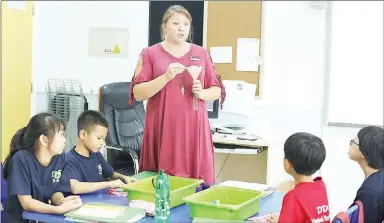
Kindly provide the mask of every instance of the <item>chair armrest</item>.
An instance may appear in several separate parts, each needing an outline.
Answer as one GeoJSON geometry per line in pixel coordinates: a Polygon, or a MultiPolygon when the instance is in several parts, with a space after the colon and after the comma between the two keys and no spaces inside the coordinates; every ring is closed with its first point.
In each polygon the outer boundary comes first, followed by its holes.
{"type": "Polygon", "coordinates": [[[120,151],[128,152],[131,156],[134,159],[138,159],[139,157],[136,151],[128,147],[123,146],[111,145],[106,145],[105,148],[108,149],[112,149],[120,151]]]}

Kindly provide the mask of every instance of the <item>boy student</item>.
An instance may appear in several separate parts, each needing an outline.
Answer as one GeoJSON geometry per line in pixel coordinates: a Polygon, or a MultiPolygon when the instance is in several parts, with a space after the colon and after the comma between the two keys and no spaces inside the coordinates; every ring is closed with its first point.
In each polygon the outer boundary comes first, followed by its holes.
{"type": "Polygon", "coordinates": [[[267,219],[268,222],[291,223],[297,222],[304,223],[310,223],[314,222],[319,223],[330,223],[329,208],[326,188],[320,176],[312,180],[312,175],[319,170],[325,160],[326,154],[325,146],[320,138],[308,133],[295,133],[288,138],[284,145],[284,151],[285,155],[284,160],[284,170],[293,177],[295,182],[295,188],[287,193],[284,198],[280,215],[273,215],[267,219]]]}
{"type": "Polygon", "coordinates": [[[99,151],[104,146],[109,126],[108,122],[102,114],[97,111],[91,110],[87,110],[80,114],[77,121],[78,134],[78,138],[76,146],[66,154],[66,164],[63,170],[60,188],[61,192],[70,192],[73,194],[81,194],[94,192],[106,188],[117,188],[127,183],[136,181],[135,179],[115,172],[113,168],[109,165],[99,151]],[[103,181],[107,178],[113,179],[110,181],[103,181]]]}
{"type": "Polygon", "coordinates": [[[350,141],[349,155],[350,159],[358,163],[365,176],[364,182],[358,190],[356,196],[355,201],[361,201],[363,205],[364,215],[364,222],[369,223],[380,223],[384,222],[384,128],[373,126],[369,126],[361,129],[355,138],[350,141]]]}

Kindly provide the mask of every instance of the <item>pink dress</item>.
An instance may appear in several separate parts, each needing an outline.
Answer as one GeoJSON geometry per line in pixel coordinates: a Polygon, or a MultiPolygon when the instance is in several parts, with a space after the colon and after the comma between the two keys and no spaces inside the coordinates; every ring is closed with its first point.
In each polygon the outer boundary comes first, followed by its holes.
{"type": "MultiPolygon", "coordinates": [[[[146,110],[144,132],[141,152],[139,162],[139,171],[156,171],[163,169],[167,174],[183,177],[199,179],[203,179],[207,185],[215,182],[214,169],[214,150],[211,133],[205,101],[199,100],[198,105],[198,110],[193,110],[192,78],[186,69],[182,74],[178,74],[174,79],[170,81],[156,94],[148,99],[146,110]],[[185,85],[184,96],[182,93],[181,87],[185,85]]],[[[166,72],[169,64],[178,62],[186,66],[197,65],[205,67],[200,74],[199,79],[204,89],[214,86],[219,86],[222,90],[222,102],[225,95],[224,88],[215,70],[210,56],[207,50],[199,46],[192,44],[188,53],[179,58],[176,57],[167,52],[160,43],[146,48],[142,51],[142,58],[143,62],[141,71],[137,76],[132,79],[131,88],[130,103],[133,103],[133,85],[150,81],[158,77],[166,72]]]]}

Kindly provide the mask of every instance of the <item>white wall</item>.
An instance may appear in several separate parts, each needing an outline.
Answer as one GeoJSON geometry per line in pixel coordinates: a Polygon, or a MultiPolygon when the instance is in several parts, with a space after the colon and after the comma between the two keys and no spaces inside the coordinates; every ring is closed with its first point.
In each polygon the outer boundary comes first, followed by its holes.
{"type": "Polygon", "coordinates": [[[281,179],[283,173],[282,162],[282,147],[285,140],[290,134],[299,131],[306,131],[321,136],[322,110],[323,98],[324,66],[326,15],[325,10],[314,10],[308,2],[263,2],[262,48],[261,52],[264,63],[261,68],[262,78],[262,99],[264,103],[260,105],[256,104],[253,120],[255,132],[263,136],[273,143],[276,147],[272,147],[270,151],[273,159],[269,163],[273,174],[269,174],[271,182],[278,183],[281,179]]]}
{"type": "Polygon", "coordinates": [[[81,81],[85,86],[84,91],[90,94],[90,86],[93,91],[97,91],[98,87],[109,82],[131,80],[138,57],[142,49],[148,45],[149,3],[144,1],[143,2],[133,1],[117,1],[71,2],[35,1],[35,7],[33,45],[33,63],[32,72],[34,87],[34,91],[37,95],[31,100],[36,100],[45,105],[33,107],[32,113],[43,110],[47,108],[47,100],[43,101],[39,99],[45,90],[45,86],[49,78],[57,78],[76,79],[81,81]],[[114,58],[88,57],[88,39],[89,35],[88,31],[89,27],[116,27],[129,28],[130,35],[129,50],[129,58],[114,58]]]}
{"type": "MultiPolygon", "coordinates": [[[[287,178],[282,166],[283,152],[283,144],[287,137],[297,131],[307,131],[322,137],[327,147],[327,158],[321,173],[327,183],[331,205],[331,212],[334,213],[347,207],[362,179],[359,170],[348,158],[347,152],[349,140],[356,134],[357,129],[343,128],[329,128],[324,126],[324,99],[326,35],[327,14],[325,9],[319,10],[311,8],[309,2],[278,2],[268,1],[263,3],[262,48],[261,53],[264,63],[261,67],[262,82],[261,80],[262,100],[255,103],[252,117],[244,117],[220,113],[220,119],[212,122],[231,123],[235,122],[250,123],[249,127],[257,134],[270,141],[268,183],[277,184],[287,178]]],[[[48,77],[72,78],[77,77],[87,78],[91,84],[101,84],[97,77],[108,75],[112,81],[130,80],[136,59],[141,49],[147,45],[148,16],[148,2],[120,2],[77,2],[73,3],[59,2],[36,2],[33,77],[34,82],[43,85],[48,77]],[[87,28],[92,25],[97,26],[119,25],[129,27],[135,39],[131,45],[133,59],[123,60],[102,59],[88,58],[87,53],[87,28]]],[[[36,111],[46,110],[47,99],[44,93],[38,93],[36,100],[36,111]]],[[[91,109],[97,109],[97,96],[87,95],[91,109]]]]}

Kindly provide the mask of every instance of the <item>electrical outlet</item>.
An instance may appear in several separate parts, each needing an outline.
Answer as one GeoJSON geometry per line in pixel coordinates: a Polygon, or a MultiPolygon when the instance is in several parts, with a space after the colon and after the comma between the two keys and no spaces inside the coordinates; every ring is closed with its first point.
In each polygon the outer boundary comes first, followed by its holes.
{"type": "Polygon", "coordinates": [[[105,53],[111,53],[112,51],[112,49],[105,49],[105,53]]]}

